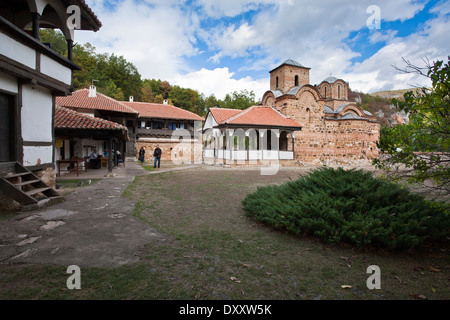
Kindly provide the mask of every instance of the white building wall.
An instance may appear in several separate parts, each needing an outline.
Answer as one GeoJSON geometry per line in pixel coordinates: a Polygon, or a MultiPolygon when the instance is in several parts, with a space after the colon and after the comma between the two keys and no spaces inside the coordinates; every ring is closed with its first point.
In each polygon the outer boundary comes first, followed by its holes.
{"type": "Polygon", "coordinates": [[[18,92],[18,88],[17,79],[14,77],[0,71],[0,88],[3,92],[4,91],[14,94],[17,94],[18,92]]]}
{"type": "Polygon", "coordinates": [[[22,64],[33,69],[36,69],[36,52],[32,49],[11,38],[7,35],[0,32],[0,54],[1,54],[22,64]]]}
{"type": "Polygon", "coordinates": [[[72,70],[64,66],[52,59],[44,55],[41,55],[40,71],[45,74],[53,78],[70,85],[72,82],[72,70]]]}
{"type": "Polygon", "coordinates": [[[24,152],[23,165],[26,166],[33,166],[37,165],[53,163],[52,155],[53,151],[53,146],[24,146],[24,152]]]}
{"type": "Polygon", "coordinates": [[[22,136],[24,141],[52,142],[52,114],[53,106],[52,93],[47,89],[38,86],[24,85],[22,88],[22,136]]]}

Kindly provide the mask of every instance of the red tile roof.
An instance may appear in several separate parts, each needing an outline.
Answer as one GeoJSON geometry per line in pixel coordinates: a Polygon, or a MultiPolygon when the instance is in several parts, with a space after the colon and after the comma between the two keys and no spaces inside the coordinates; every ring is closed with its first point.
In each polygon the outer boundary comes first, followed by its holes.
{"type": "Polygon", "coordinates": [[[55,109],[54,125],[56,129],[98,129],[107,130],[128,131],[126,127],[114,122],[95,117],[89,116],[60,106],[56,106],[55,109]]]}
{"type": "Polygon", "coordinates": [[[245,125],[264,126],[278,127],[282,127],[301,128],[302,126],[295,121],[286,117],[276,110],[270,107],[260,106],[253,106],[244,110],[238,110],[232,115],[231,109],[221,109],[229,111],[222,112],[219,108],[211,108],[210,110],[213,115],[218,114],[221,116],[225,116],[226,112],[231,116],[224,119],[224,118],[219,122],[215,116],[217,124],[245,125]]]}
{"type": "Polygon", "coordinates": [[[154,118],[167,119],[190,120],[195,120],[202,121],[205,119],[192,112],[174,106],[163,104],[150,103],[142,102],[123,102],[126,106],[130,107],[139,113],[139,118],[154,118]]]}
{"type": "Polygon", "coordinates": [[[209,110],[213,116],[216,122],[219,124],[223,123],[226,120],[242,112],[242,110],[237,109],[233,109],[223,108],[213,107],[215,108],[210,108],[209,110]]]}
{"type": "Polygon", "coordinates": [[[72,95],[62,97],[56,97],[56,105],[72,108],[76,108],[91,109],[112,111],[116,112],[132,114],[138,114],[135,110],[129,107],[124,104],[98,92],[96,93],[96,97],[89,97],[89,89],[83,89],[73,92],[72,95]]]}

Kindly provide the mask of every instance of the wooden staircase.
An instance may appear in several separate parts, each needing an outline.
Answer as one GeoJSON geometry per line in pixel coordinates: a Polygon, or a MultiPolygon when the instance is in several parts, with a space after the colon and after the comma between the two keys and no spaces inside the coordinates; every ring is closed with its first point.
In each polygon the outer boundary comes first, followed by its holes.
{"type": "Polygon", "coordinates": [[[44,182],[32,172],[17,162],[12,162],[5,164],[4,162],[0,174],[0,191],[20,204],[24,206],[38,204],[62,198],[55,190],[44,182]]]}

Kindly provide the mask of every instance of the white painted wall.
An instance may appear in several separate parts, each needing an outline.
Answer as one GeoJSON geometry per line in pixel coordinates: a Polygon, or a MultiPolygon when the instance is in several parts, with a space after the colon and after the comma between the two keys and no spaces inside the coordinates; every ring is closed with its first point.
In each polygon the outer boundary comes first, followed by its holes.
{"type": "Polygon", "coordinates": [[[38,86],[24,85],[22,88],[22,103],[23,101],[22,110],[22,136],[24,141],[52,142],[52,93],[47,89],[38,86]]]}
{"type": "Polygon", "coordinates": [[[203,127],[204,130],[213,128],[213,127],[217,126],[217,123],[211,113],[208,113],[208,115],[205,121],[205,123],[203,127]]]}
{"type": "Polygon", "coordinates": [[[52,59],[44,55],[41,55],[41,59],[40,68],[41,72],[47,75],[65,83],[70,85],[72,81],[72,70],[64,66],[52,59]]]}
{"type": "Polygon", "coordinates": [[[25,65],[33,69],[36,69],[36,54],[35,50],[28,47],[13,39],[4,33],[0,32],[0,54],[4,55],[9,58],[25,65]]]}
{"type": "Polygon", "coordinates": [[[0,88],[3,92],[4,91],[11,93],[16,94],[18,93],[18,88],[17,79],[14,77],[0,71],[0,88]]]}
{"type": "Polygon", "coordinates": [[[36,165],[53,163],[52,155],[53,147],[54,146],[24,146],[24,154],[23,165],[26,166],[32,166],[36,165]]]}

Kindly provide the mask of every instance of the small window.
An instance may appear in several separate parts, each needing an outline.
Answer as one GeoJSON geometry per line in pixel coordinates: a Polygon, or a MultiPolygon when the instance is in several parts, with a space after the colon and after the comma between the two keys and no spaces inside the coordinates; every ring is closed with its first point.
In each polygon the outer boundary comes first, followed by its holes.
{"type": "Polygon", "coordinates": [[[299,79],[298,75],[295,75],[295,86],[299,86],[299,79]]]}
{"type": "Polygon", "coordinates": [[[327,87],[324,87],[324,97],[327,98],[327,87]]]}
{"type": "Polygon", "coordinates": [[[280,78],[276,77],[276,88],[278,88],[279,84],[279,79],[280,78]]]}
{"type": "Polygon", "coordinates": [[[341,85],[338,85],[338,99],[342,98],[341,97],[341,85]]]}

